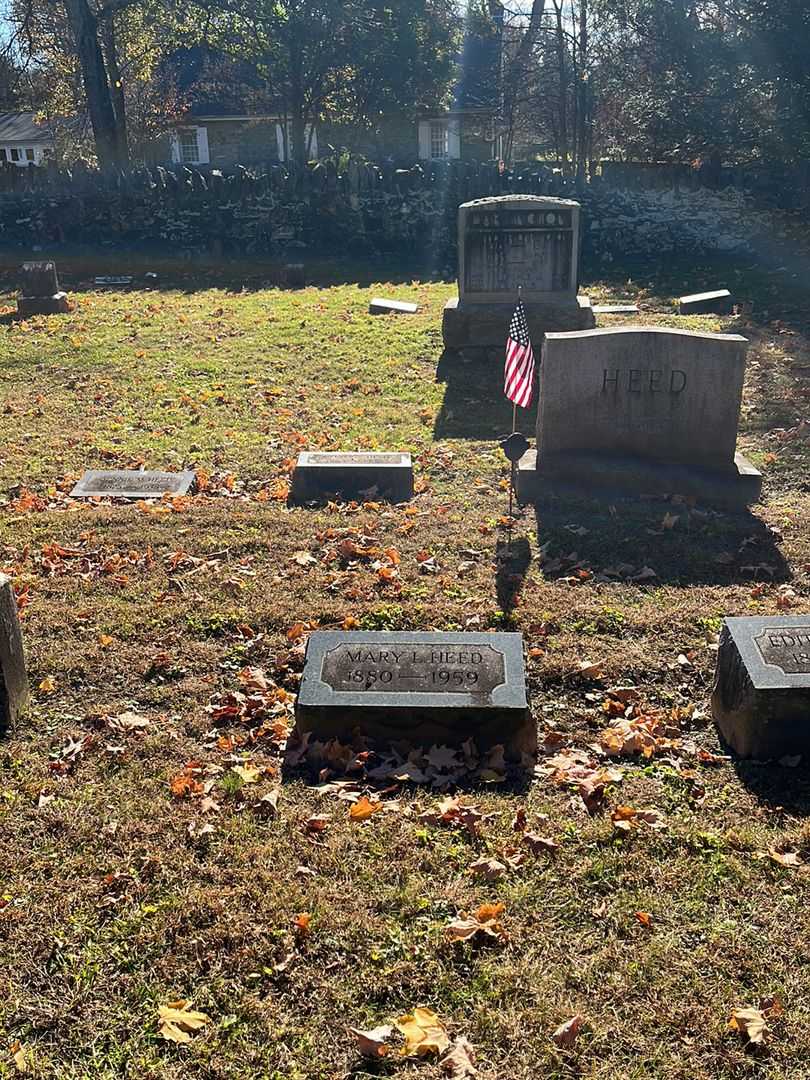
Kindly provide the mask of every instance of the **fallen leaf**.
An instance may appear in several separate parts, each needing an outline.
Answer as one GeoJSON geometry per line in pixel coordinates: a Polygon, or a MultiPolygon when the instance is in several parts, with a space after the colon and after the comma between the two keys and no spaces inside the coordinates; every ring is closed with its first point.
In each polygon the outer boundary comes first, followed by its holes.
{"type": "Polygon", "coordinates": [[[795,852],[780,852],[771,846],[767,852],[770,859],[774,862],[786,868],[794,868],[802,865],[803,861],[800,855],[795,852]]]}
{"type": "Polygon", "coordinates": [[[553,1033],[551,1037],[553,1042],[559,1047],[566,1049],[572,1047],[580,1031],[584,1019],[581,1014],[577,1014],[568,1021],[560,1025],[553,1033]]]}
{"type": "Polygon", "coordinates": [[[10,1047],[10,1051],[12,1055],[12,1060],[18,1073],[27,1073],[29,1070],[29,1052],[19,1041],[15,1041],[10,1047]]]}
{"type": "Polygon", "coordinates": [[[451,1080],[472,1080],[479,1075],[474,1065],[474,1054],[472,1046],[466,1038],[459,1037],[442,1060],[441,1067],[448,1075],[451,1080]]]}
{"type": "Polygon", "coordinates": [[[357,1041],[359,1051],[361,1055],[374,1059],[378,1059],[387,1055],[390,1049],[387,1041],[393,1033],[393,1027],[389,1025],[382,1025],[373,1029],[364,1031],[360,1029],[349,1027],[349,1031],[357,1041]]]}
{"type": "Polygon", "coordinates": [[[541,852],[553,853],[559,849],[559,844],[551,839],[542,836],[535,832],[525,832],[524,837],[531,850],[535,855],[541,852]]]}
{"type": "Polygon", "coordinates": [[[765,1033],[768,1029],[765,1015],[761,1010],[752,1007],[734,1009],[728,1027],[745,1035],[751,1044],[763,1044],[765,1033]]]}
{"type": "Polygon", "coordinates": [[[246,784],[250,784],[257,783],[263,774],[263,770],[250,763],[233,766],[233,772],[246,784]]]}
{"type": "Polygon", "coordinates": [[[56,689],[56,684],[55,680],[52,676],[48,676],[43,679],[39,685],[39,691],[45,694],[53,693],[56,689]]]}
{"type": "Polygon", "coordinates": [[[505,909],[503,902],[496,904],[483,904],[477,909],[472,917],[468,917],[463,913],[445,927],[445,936],[451,941],[457,942],[470,940],[481,936],[486,939],[496,940],[502,943],[508,941],[508,936],[498,919],[505,909]]]}
{"type": "Polygon", "coordinates": [[[650,913],[642,911],[637,911],[634,913],[637,920],[643,927],[648,928],[652,925],[652,917],[650,913]]]}
{"type": "Polygon", "coordinates": [[[182,1044],[190,1042],[192,1035],[208,1023],[210,1019],[205,1013],[194,1011],[189,1008],[190,1002],[181,999],[180,1001],[170,1002],[168,1006],[160,1006],[158,1010],[159,1018],[159,1034],[166,1040],[182,1044]]]}
{"type": "Polygon", "coordinates": [[[507,871],[507,867],[496,859],[483,857],[475,862],[470,867],[470,871],[474,876],[483,878],[487,880],[497,880],[502,877],[507,871]]]}
{"type": "Polygon", "coordinates": [[[380,809],[382,804],[378,801],[371,801],[366,796],[363,796],[350,806],[349,816],[352,821],[363,821],[367,820],[376,812],[380,809]]]}
{"type": "Polygon", "coordinates": [[[295,934],[302,938],[307,936],[310,932],[311,914],[307,912],[303,912],[296,915],[293,920],[293,926],[295,934]]]}
{"type": "Polygon", "coordinates": [[[407,1040],[399,1052],[404,1056],[421,1056],[444,1053],[450,1046],[446,1029],[437,1014],[426,1008],[415,1008],[412,1013],[401,1016],[395,1022],[395,1026],[407,1040]]]}

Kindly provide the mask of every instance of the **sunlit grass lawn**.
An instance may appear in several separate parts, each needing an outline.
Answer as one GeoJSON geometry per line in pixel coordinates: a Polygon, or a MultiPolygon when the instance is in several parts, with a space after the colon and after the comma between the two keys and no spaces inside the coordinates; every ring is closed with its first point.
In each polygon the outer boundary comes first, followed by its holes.
{"type": "MultiPolygon", "coordinates": [[[[590,296],[641,298],[643,323],[744,332],[752,341],[740,446],[766,472],[765,499],[750,515],[725,515],[672,503],[553,502],[519,519],[512,562],[503,561],[506,464],[494,441],[510,422],[495,370],[453,369],[438,383],[441,308],[454,289],[446,283],[338,284],[287,292],[188,272],[153,289],[98,293],[73,286],[74,314],[0,326],[2,564],[20,592],[34,704],[0,747],[0,1076],[17,1076],[16,1042],[36,1077],[260,1077],[272,1080],[440,1076],[436,1060],[363,1062],[346,1027],[373,1028],[423,1004],[474,1045],[482,1078],[800,1078],[810,1057],[807,875],[772,861],[768,848],[810,855],[807,770],[698,760],[698,749],[720,753],[707,708],[721,616],[808,609],[810,496],[806,440],[774,436],[807,413],[810,350],[803,326],[788,312],[681,320],[671,314],[670,297],[705,282],[682,278],[592,283],[590,296]],[[587,749],[605,725],[604,687],[633,684],[650,707],[685,710],[682,751],[647,761],[621,760],[624,778],[592,817],[571,792],[547,779],[467,794],[489,817],[477,835],[417,820],[438,796],[408,787],[388,794],[400,807],[351,824],[347,802],[279,773],[273,742],[245,743],[249,725],[214,725],[206,707],[217,694],[240,689],[239,670],[258,667],[293,695],[301,662],[287,631],[299,622],[331,627],[519,629],[526,640],[532,708],[541,733],[560,731],[566,746],[587,749]],[[410,510],[384,505],[287,509],[282,492],[299,449],[411,450],[420,490],[410,510]],[[211,478],[208,492],[155,513],[133,505],[68,507],[63,493],[84,469],[192,467],[211,478]],[[355,529],[399,553],[398,578],[387,585],[368,564],[352,570],[323,558],[335,530],[355,529]],[[531,828],[559,844],[494,882],[473,878],[470,864],[521,843],[510,823],[523,806],[531,828]],[[509,943],[480,948],[447,944],[442,929],[456,914],[500,900],[509,943]],[[783,1006],[762,1049],[752,1050],[727,1026],[732,1011],[775,995],[783,1006]],[[157,1037],[157,1006],[188,999],[211,1019],[186,1048],[157,1037]],[[198,762],[216,808],[173,795],[169,785],[188,762],[198,762]],[[667,828],[616,831],[610,811],[621,804],[661,811],[667,828]],[[376,293],[419,302],[418,316],[372,318],[366,307],[376,293]],[[557,1048],[550,1033],[578,1012],[586,1021],[572,1050],[557,1048]],[[593,580],[617,562],[656,572],[642,582],[593,580]],[[256,785],[233,774],[234,753],[265,770],[256,785]],[[108,719],[131,711],[150,720],[146,729],[114,729],[108,719]],[[277,815],[255,809],[260,796],[281,787],[277,815]],[[315,843],[304,823],[323,813],[331,823],[315,843]],[[582,660],[600,664],[603,681],[575,677],[582,660]],[[419,573],[427,551],[440,566],[437,574],[419,573]],[[312,916],[308,936],[293,928],[300,913],[312,916]],[[541,548],[563,568],[543,573],[541,548]],[[64,747],[90,736],[72,762],[64,747]],[[571,567],[589,572],[572,584],[571,567]]],[[[744,275],[734,280],[743,301],[761,284],[744,275]]]]}

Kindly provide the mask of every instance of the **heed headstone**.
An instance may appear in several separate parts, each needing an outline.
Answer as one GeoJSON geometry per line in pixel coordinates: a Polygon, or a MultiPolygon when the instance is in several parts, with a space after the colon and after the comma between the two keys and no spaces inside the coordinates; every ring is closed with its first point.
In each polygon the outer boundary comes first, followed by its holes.
{"type": "Polygon", "coordinates": [[[29,689],[25,665],[16,598],[10,578],[5,575],[0,575],[0,731],[15,720],[28,701],[29,689]]]}
{"type": "Polygon", "coordinates": [[[55,264],[50,261],[24,263],[21,269],[21,288],[17,303],[18,314],[22,319],[33,315],[46,315],[70,312],[70,304],[66,293],[60,290],[55,264]]]}
{"type": "Polygon", "coordinates": [[[740,617],[726,619],[721,635],[712,703],[714,719],[725,741],[742,757],[771,758],[810,753],[810,616],[740,617]]]}
{"type": "Polygon", "coordinates": [[[305,451],[300,453],[293,476],[291,491],[291,501],[299,503],[319,500],[334,495],[355,499],[363,498],[368,499],[381,498],[397,503],[409,500],[413,494],[413,467],[410,453],[360,452],[321,452],[305,451]]]}
{"type": "Polygon", "coordinates": [[[360,736],[381,743],[404,742],[417,746],[443,745],[458,746],[471,737],[481,749],[503,743],[509,757],[536,753],[536,730],[528,708],[521,634],[490,633],[342,632],[323,631],[310,634],[296,711],[298,733],[310,732],[315,738],[348,741],[360,736]]]}
{"type": "Polygon", "coordinates": [[[531,501],[546,487],[576,485],[611,495],[614,491],[692,496],[720,505],[740,508],[759,499],[762,475],[735,449],[748,342],[737,335],[704,334],[660,328],[619,328],[546,335],[542,351],[536,450],[525,454],[519,465],[518,492],[522,502],[531,501]]]}
{"type": "Polygon", "coordinates": [[[727,290],[718,290],[716,291],[688,295],[679,298],[678,305],[678,314],[683,315],[708,314],[708,313],[729,314],[733,313],[733,299],[731,293],[727,290]]]}
{"type": "Polygon", "coordinates": [[[514,195],[482,199],[460,205],[458,217],[459,270],[459,296],[447,302],[443,317],[444,348],[465,354],[503,352],[510,322],[518,296],[520,286],[532,338],[538,345],[545,331],[581,330],[595,325],[594,316],[588,297],[577,297],[580,218],[580,204],[574,201],[547,197],[514,195]]]}
{"type": "Polygon", "coordinates": [[[170,472],[131,470],[87,470],[71,491],[72,498],[143,498],[148,499],[161,498],[164,494],[179,495],[187,494],[195,479],[194,471],[170,472]]]}

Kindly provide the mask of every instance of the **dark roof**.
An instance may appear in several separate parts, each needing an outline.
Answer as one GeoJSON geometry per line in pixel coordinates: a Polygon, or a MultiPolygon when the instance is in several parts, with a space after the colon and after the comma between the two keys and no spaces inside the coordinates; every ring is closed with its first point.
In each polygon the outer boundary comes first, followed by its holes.
{"type": "Polygon", "coordinates": [[[18,112],[14,113],[0,113],[0,143],[9,143],[13,142],[32,143],[53,142],[53,137],[47,126],[36,122],[36,114],[32,112],[18,112]]]}

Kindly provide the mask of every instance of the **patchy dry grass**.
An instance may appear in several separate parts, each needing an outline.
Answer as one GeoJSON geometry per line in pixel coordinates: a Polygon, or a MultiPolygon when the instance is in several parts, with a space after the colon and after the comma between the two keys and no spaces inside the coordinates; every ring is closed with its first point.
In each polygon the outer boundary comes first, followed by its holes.
{"type": "Polygon", "coordinates": [[[476,1047],[481,1075],[491,1080],[546,1077],[803,1078],[810,1056],[807,873],[761,856],[770,848],[810,855],[810,782],[806,770],[698,759],[719,753],[706,711],[721,616],[777,612],[781,596],[806,611],[810,589],[808,443],[776,435],[807,413],[810,342],[800,316],[806,295],[747,268],[722,268],[746,304],[739,320],[674,319],[666,304],[673,294],[712,283],[712,269],[595,283],[590,296],[640,298],[644,323],[742,331],[753,340],[740,445],[766,472],[765,501],[743,516],[665,503],[594,504],[554,500],[521,518],[510,560],[502,554],[506,466],[493,441],[509,424],[495,372],[451,372],[437,383],[441,306],[453,287],[444,283],[339,284],[290,292],[264,287],[261,268],[236,285],[207,272],[163,273],[159,288],[103,293],[81,288],[87,267],[63,268],[78,305],[72,316],[0,326],[2,546],[0,556],[22,597],[34,705],[0,747],[0,1077],[17,1075],[10,1047],[19,1042],[36,1075],[56,1079],[261,1077],[270,1080],[440,1076],[435,1062],[361,1061],[345,1027],[371,1028],[424,1004],[476,1047]],[[258,797],[279,786],[273,732],[249,742],[247,725],[225,722],[210,739],[212,697],[239,688],[239,670],[258,666],[292,695],[301,663],[286,631],[298,621],[338,627],[349,617],[368,628],[518,627],[527,641],[533,710],[540,727],[585,750],[606,724],[603,686],[634,684],[650,707],[681,710],[685,752],[621,764],[625,777],[594,816],[552,779],[468,793],[489,817],[475,833],[420,822],[435,796],[414,789],[389,794],[400,803],[359,825],[348,820],[348,802],[286,777],[275,816],[257,811],[258,797]],[[300,446],[413,450],[421,492],[412,507],[288,509],[279,495],[300,446]],[[156,514],[127,505],[65,509],[64,490],[84,467],[196,468],[211,474],[210,492],[156,514]],[[399,578],[387,585],[367,566],[355,570],[322,558],[330,530],[357,529],[400,551],[399,578]],[[522,843],[510,822],[523,806],[530,826],[560,845],[491,883],[470,876],[472,862],[522,843]],[[478,948],[445,943],[446,922],[486,901],[502,901],[509,944],[478,948]],[[157,1038],[157,1006],[184,997],[212,1019],[185,1049],[157,1038]],[[783,1003],[764,1048],[751,1050],[727,1026],[732,1010],[774,995],[783,1003]],[[199,763],[218,810],[172,794],[169,784],[190,760],[199,763]],[[667,828],[616,830],[609,811],[620,804],[661,811],[667,828]],[[422,304],[415,318],[370,318],[366,303],[377,290],[422,304]],[[549,1035],[577,1012],[587,1020],[573,1049],[558,1049],[549,1035]],[[244,783],[230,767],[244,757],[265,770],[257,784],[244,783]],[[149,719],[145,729],[115,730],[108,719],[130,711],[149,719]],[[602,570],[621,563],[657,576],[604,580],[602,570]],[[602,665],[601,683],[572,675],[585,659],[602,665]],[[440,573],[420,574],[416,553],[434,553],[440,573]],[[306,834],[308,817],[331,814],[325,833],[306,834]],[[310,912],[310,934],[296,933],[293,919],[310,912]]]}

